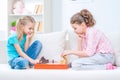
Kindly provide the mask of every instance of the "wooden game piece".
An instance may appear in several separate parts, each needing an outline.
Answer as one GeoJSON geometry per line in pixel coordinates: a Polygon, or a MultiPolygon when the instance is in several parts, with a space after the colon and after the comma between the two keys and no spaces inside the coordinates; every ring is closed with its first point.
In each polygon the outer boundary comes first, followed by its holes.
{"type": "Polygon", "coordinates": [[[65,56],[63,56],[63,60],[61,60],[61,64],[67,64],[67,57],[65,56]]]}
{"type": "Polygon", "coordinates": [[[44,63],[42,64],[49,63],[49,60],[44,58],[44,55],[43,58],[42,56],[39,62],[40,63],[44,63]]]}

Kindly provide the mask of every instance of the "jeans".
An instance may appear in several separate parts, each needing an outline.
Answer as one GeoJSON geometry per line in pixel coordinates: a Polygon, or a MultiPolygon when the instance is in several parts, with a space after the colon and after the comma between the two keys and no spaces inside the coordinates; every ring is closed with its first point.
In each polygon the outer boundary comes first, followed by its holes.
{"type": "MultiPolygon", "coordinates": [[[[18,57],[16,58],[15,58],[9,61],[9,65],[10,65],[12,69],[26,69],[29,65],[31,68],[34,64],[31,63],[26,59],[22,57],[18,57]]],[[[39,54],[42,48],[42,45],[40,41],[37,40],[34,42],[33,43],[28,49],[25,53],[31,58],[35,60],[39,54]]]]}

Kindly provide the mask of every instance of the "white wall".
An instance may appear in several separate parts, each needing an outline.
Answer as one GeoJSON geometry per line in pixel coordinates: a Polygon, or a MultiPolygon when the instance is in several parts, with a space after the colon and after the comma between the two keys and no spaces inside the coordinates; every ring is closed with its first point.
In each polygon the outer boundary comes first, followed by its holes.
{"type": "Polygon", "coordinates": [[[45,29],[44,27],[45,33],[47,33],[52,31],[52,4],[51,0],[44,0],[44,6],[45,4],[44,9],[45,9],[44,14],[45,14],[44,17],[44,25],[45,29]]]}
{"type": "Polygon", "coordinates": [[[52,31],[58,31],[62,30],[62,0],[52,0],[52,10],[51,8],[52,12],[52,31]]]}
{"type": "Polygon", "coordinates": [[[83,0],[61,0],[63,1],[62,4],[63,2],[62,9],[63,10],[62,17],[62,26],[63,26],[62,28],[63,30],[69,28],[70,28],[70,22],[69,24],[70,18],[74,13],[78,12],[82,9],[86,8],[91,11],[91,12],[95,18],[97,23],[96,26],[102,30],[106,32],[113,32],[113,31],[117,32],[115,31],[119,32],[120,26],[120,8],[119,10],[120,4],[119,6],[120,0],[85,0],[87,1],[83,0]],[[79,2],[80,1],[82,2],[79,2]]]}
{"type": "Polygon", "coordinates": [[[6,40],[7,38],[7,29],[8,31],[7,26],[7,0],[0,0],[0,42],[2,40],[6,40]]]}

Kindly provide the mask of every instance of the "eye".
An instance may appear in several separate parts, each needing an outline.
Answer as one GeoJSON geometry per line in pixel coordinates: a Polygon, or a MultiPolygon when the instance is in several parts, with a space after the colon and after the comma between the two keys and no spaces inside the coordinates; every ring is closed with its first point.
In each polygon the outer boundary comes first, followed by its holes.
{"type": "Polygon", "coordinates": [[[30,31],[32,28],[29,28],[30,31]]]}
{"type": "Polygon", "coordinates": [[[76,28],[73,29],[76,30],[76,28]]]}
{"type": "Polygon", "coordinates": [[[29,28],[29,30],[35,30],[33,28],[29,28]]]}

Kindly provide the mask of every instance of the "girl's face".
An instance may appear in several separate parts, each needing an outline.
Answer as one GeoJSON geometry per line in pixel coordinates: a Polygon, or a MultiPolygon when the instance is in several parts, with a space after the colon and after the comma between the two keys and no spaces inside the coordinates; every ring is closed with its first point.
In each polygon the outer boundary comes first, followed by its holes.
{"type": "Polygon", "coordinates": [[[29,24],[25,25],[23,29],[24,29],[23,32],[24,30],[24,34],[29,35],[31,35],[34,31],[34,25],[36,24],[32,23],[27,23],[29,24]]]}
{"type": "Polygon", "coordinates": [[[79,36],[85,35],[86,29],[87,27],[85,23],[79,24],[73,23],[75,24],[71,24],[76,34],[79,36]]]}

